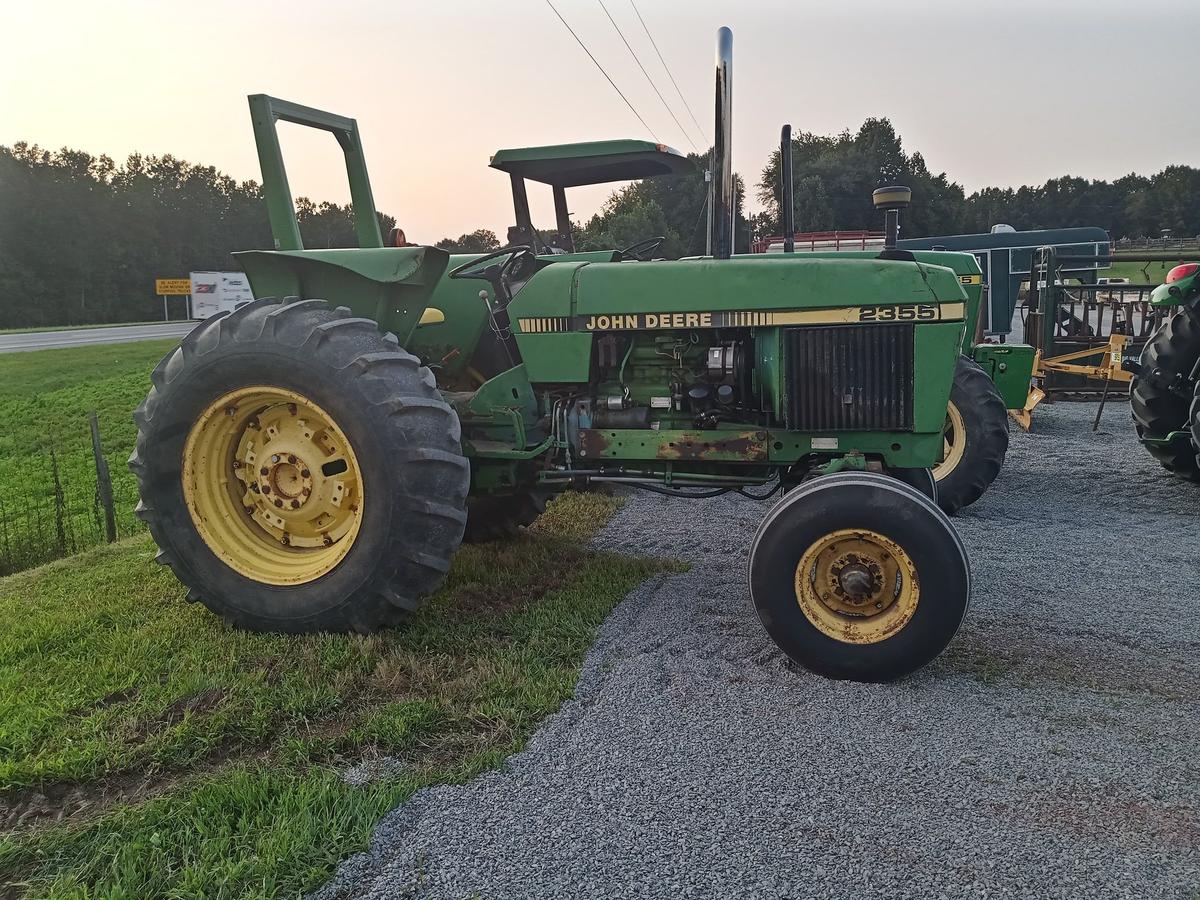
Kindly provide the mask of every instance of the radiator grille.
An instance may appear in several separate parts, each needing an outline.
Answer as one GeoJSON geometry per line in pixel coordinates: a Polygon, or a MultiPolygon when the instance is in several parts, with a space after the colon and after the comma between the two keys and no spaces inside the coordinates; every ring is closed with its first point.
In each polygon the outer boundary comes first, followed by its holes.
{"type": "Polygon", "coordinates": [[[913,423],[913,324],[900,324],[800,327],[784,329],[786,426],[800,431],[911,430],[913,423]]]}

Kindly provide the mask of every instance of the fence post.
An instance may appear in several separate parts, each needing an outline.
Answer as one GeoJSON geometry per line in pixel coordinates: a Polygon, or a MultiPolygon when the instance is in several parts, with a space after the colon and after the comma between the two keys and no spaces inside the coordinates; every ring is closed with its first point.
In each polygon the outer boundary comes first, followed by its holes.
{"type": "Polygon", "coordinates": [[[104,510],[106,537],[108,544],[117,541],[117,531],[111,479],[108,465],[102,449],[97,411],[91,411],[88,415],[96,470],[98,498],[104,510]]]}

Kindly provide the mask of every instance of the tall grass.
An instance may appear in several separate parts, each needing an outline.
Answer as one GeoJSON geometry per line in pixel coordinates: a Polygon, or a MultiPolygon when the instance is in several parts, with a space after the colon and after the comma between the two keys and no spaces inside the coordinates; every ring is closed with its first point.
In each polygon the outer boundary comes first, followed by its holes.
{"type": "Polygon", "coordinates": [[[137,500],[136,483],[124,465],[136,436],[131,414],[149,388],[149,373],[159,358],[175,343],[172,339],[119,345],[75,348],[0,355],[0,575],[10,574],[78,551],[104,541],[103,513],[97,501],[95,468],[87,417],[89,409],[98,411],[103,445],[111,469],[119,535],[126,536],[138,532],[141,526],[133,514],[137,500]]]}

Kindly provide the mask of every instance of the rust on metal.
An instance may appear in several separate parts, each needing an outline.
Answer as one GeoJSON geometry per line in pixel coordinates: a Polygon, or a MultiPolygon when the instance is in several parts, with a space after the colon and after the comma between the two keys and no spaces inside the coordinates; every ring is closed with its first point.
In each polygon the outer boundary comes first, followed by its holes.
{"type": "Polygon", "coordinates": [[[761,462],[768,460],[768,432],[760,430],[740,431],[624,429],[618,430],[580,429],[580,454],[586,458],[608,458],[713,461],[761,462]]]}

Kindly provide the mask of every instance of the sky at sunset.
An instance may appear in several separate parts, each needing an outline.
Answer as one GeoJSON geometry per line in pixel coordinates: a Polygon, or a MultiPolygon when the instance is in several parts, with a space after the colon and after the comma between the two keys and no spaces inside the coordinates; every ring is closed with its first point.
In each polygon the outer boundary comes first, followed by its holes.
{"type": "MultiPolygon", "coordinates": [[[[430,242],[485,226],[502,235],[513,218],[506,177],[486,166],[498,148],[622,137],[652,137],[685,151],[710,142],[714,35],[720,24],[734,29],[734,167],[754,183],[784,124],[821,134],[856,128],[868,116],[890,116],[909,150],[921,150],[931,170],[945,171],[966,188],[1033,183],[1064,174],[1110,179],[1132,171],[1149,174],[1175,162],[1200,166],[1200,118],[1195,101],[1200,2],[1025,2],[874,2],[637,0],[638,7],[703,129],[698,135],[627,0],[604,2],[689,134],[680,132],[595,0],[553,0],[654,132],[645,130],[543,0],[409,2],[405,0],[253,2],[93,2],[6,4],[0,41],[0,145],[22,140],[53,148],[70,146],[123,159],[130,151],[174,155],[215,166],[238,179],[259,178],[245,95],[262,92],[356,117],[362,129],[378,207],[395,216],[413,241],[430,242]]],[[[341,202],[349,198],[338,150],[330,136],[281,125],[294,193],[341,202]]],[[[584,219],[601,205],[609,189],[577,189],[571,212],[584,219]]],[[[531,196],[539,224],[552,224],[549,191],[531,196]]]]}

